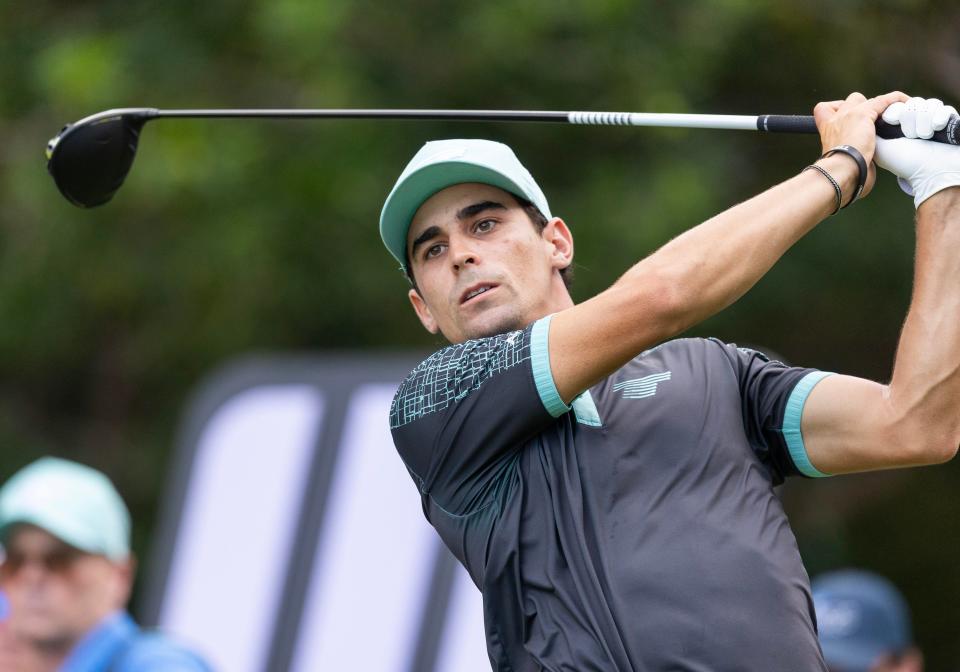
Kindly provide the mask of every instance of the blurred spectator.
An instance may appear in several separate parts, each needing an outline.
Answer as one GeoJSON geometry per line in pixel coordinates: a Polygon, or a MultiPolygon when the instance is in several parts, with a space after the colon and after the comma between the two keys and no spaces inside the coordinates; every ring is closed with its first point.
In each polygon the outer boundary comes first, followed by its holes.
{"type": "Polygon", "coordinates": [[[6,648],[3,654],[21,663],[24,670],[75,672],[155,672],[204,672],[210,669],[199,657],[160,634],[143,632],[125,611],[136,567],[130,551],[130,516],[120,496],[105,475],[86,466],[55,458],[43,458],[15,474],[0,490],[0,538],[5,551],[0,570],[0,585],[9,603],[9,615],[0,638],[6,648]]]}
{"type": "Polygon", "coordinates": [[[843,570],[820,575],[811,583],[817,618],[819,637],[826,662],[832,672],[923,672],[923,655],[913,644],[909,611],[906,601],[892,583],[878,575],[860,570],[843,570]]]}

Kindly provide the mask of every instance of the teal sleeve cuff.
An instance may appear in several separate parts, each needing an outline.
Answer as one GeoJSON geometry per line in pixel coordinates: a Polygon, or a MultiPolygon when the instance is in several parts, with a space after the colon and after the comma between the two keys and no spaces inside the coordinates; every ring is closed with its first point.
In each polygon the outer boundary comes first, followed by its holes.
{"type": "Polygon", "coordinates": [[[803,440],[801,429],[801,422],[804,405],[810,393],[817,383],[832,373],[816,371],[804,376],[796,385],[791,393],[787,403],[783,423],[782,431],[790,456],[798,470],[805,476],[817,478],[831,476],[815,468],[810,461],[803,440]]]}
{"type": "Polygon", "coordinates": [[[563,402],[556,388],[550,367],[548,339],[552,314],[537,321],[532,328],[531,339],[531,354],[533,374],[536,387],[541,400],[548,413],[553,417],[558,417],[570,411],[570,407],[563,402]]]}

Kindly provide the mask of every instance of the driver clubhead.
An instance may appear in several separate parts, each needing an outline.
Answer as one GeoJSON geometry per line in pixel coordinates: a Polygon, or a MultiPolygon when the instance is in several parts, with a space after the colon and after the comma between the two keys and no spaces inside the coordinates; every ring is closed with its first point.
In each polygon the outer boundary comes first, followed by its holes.
{"type": "Polygon", "coordinates": [[[90,208],[107,203],[123,183],[132,165],[138,145],[139,134],[146,119],[128,115],[118,115],[100,120],[67,125],[47,145],[48,170],[60,191],[70,202],[79,207],[90,208]]]}

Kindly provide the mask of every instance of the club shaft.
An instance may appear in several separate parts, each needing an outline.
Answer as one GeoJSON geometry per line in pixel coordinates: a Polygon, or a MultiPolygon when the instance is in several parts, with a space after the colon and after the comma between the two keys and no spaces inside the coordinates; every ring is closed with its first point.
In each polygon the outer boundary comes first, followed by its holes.
{"type": "Polygon", "coordinates": [[[532,111],[480,110],[378,109],[239,109],[217,110],[157,110],[157,117],[230,118],[281,118],[285,119],[308,118],[349,119],[405,119],[479,121],[568,122],[567,112],[532,111]]]}
{"type": "MultiPolygon", "coordinates": [[[[481,110],[416,109],[187,109],[123,108],[101,112],[81,120],[77,124],[89,123],[124,116],[145,121],[155,118],[205,118],[356,119],[402,119],[475,121],[486,122],[540,122],[582,125],[660,127],[735,130],[754,130],[766,132],[814,134],[817,130],[813,116],[795,115],[729,115],[621,112],[481,110]]],[[[954,117],[943,130],[935,132],[932,141],[960,146],[960,117],[954,117]]],[[[899,126],[877,121],[877,132],[880,137],[891,139],[903,136],[899,126]]]]}
{"type": "MultiPolygon", "coordinates": [[[[746,115],[673,114],[615,112],[518,111],[504,110],[380,109],[234,109],[230,110],[157,110],[156,117],[230,118],[319,118],[342,119],[410,119],[433,120],[535,122],[562,123],[581,125],[672,127],[688,128],[758,130],[758,117],[746,115]]],[[[810,116],[811,131],[816,131],[810,116]]]]}

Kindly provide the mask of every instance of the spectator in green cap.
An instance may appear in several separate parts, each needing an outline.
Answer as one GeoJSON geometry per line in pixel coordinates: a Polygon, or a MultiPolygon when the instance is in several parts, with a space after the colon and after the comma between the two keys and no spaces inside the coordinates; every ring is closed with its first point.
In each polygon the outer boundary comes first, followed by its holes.
{"type": "Polygon", "coordinates": [[[17,639],[42,661],[41,669],[65,672],[202,671],[210,669],[198,656],[157,633],[144,633],[126,612],[136,566],[130,548],[130,515],[120,495],[105,475],[87,466],[56,458],[43,458],[19,471],[0,489],[0,539],[4,552],[0,570],[0,587],[9,601],[8,634],[17,639]]]}

